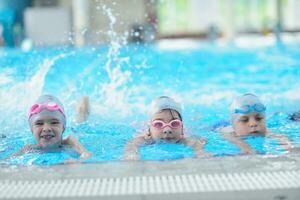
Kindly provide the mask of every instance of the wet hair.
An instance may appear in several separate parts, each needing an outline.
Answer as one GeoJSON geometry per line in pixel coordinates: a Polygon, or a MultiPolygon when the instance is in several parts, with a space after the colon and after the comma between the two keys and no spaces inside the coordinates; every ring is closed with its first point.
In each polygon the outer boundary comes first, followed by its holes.
{"type": "MultiPolygon", "coordinates": [[[[165,110],[169,110],[170,113],[172,117],[172,120],[176,119],[175,118],[173,114],[173,112],[176,112],[178,115],[180,120],[182,121],[182,117],[181,117],[180,113],[175,110],[171,109],[163,109],[165,110]]],[[[163,110],[162,109],[162,111],[163,111],[163,110]]]]}

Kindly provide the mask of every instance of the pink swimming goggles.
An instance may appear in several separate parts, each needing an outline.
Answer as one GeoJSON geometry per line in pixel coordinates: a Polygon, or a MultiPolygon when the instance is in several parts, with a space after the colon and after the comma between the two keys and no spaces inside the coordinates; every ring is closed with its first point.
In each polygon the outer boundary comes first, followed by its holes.
{"type": "Polygon", "coordinates": [[[29,111],[29,116],[28,120],[29,119],[35,114],[36,114],[40,113],[42,110],[46,109],[50,111],[58,111],[65,117],[64,109],[57,104],[58,103],[52,102],[47,102],[49,103],[37,104],[32,105],[32,106],[29,111]]]}
{"type": "Polygon", "coordinates": [[[167,126],[173,129],[176,129],[182,126],[182,121],[181,121],[177,119],[171,121],[168,123],[163,122],[165,121],[159,120],[155,120],[151,122],[151,125],[156,128],[158,129],[162,129],[166,127],[167,126]]]}

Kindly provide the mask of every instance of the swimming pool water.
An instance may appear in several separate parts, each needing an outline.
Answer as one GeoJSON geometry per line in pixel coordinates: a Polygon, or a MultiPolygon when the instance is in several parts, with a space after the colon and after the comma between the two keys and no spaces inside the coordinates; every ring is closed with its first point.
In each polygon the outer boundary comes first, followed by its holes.
{"type": "MultiPolygon", "coordinates": [[[[287,116],[292,112],[300,109],[300,44],[286,44],[254,48],[243,48],[235,46],[221,46],[205,44],[199,44],[199,48],[164,49],[155,44],[147,45],[128,45],[121,48],[113,54],[109,54],[110,46],[93,46],[81,48],[66,47],[44,48],[34,49],[28,52],[24,52],[19,49],[0,49],[0,56],[0,125],[0,158],[4,163],[21,165],[34,164],[49,165],[59,163],[68,158],[78,158],[76,154],[69,150],[63,150],[59,152],[37,153],[31,153],[9,160],[3,159],[17,151],[25,144],[34,143],[34,139],[29,129],[27,119],[27,111],[32,102],[41,94],[50,93],[59,97],[65,105],[68,118],[66,135],[73,133],[94,156],[85,162],[93,162],[119,160],[123,159],[124,145],[138,133],[146,129],[147,113],[147,107],[153,98],[162,95],[168,95],[175,98],[183,104],[183,115],[186,134],[190,136],[206,138],[208,142],[204,149],[215,156],[238,155],[240,152],[239,148],[223,139],[222,135],[214,131],[212,127],[220,122],[229,120],[229,105],[235,96],[249,92],[257,94],[267,106],[267,125],[275,133],[286,134],[295,144],[300,146],[300,123],[289,121],[287,116]],[[81,95],[90,95],[92,113],[87,123],[79,125],[74,124],[74,104],[81,95]]],[[[162,143],[148,146],[142,146],[140,152],[142,160],[165,160],[194,157],[191,149],[179,144],[168,144],[162,143]]],[[[270,154],[274,155],[286,153],[280,146],[278,142],[268,138],[258,137],[247,137],[246,141],[261,154],[270,154]]]]}

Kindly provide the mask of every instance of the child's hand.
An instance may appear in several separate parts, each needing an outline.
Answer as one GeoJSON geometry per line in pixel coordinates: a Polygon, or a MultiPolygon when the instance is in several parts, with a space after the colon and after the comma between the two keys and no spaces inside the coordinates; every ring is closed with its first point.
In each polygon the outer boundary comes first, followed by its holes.
{"type": "Polygon", "coordinates": [[[196,158],[209,158],[213,156],[211,154],[204,151],[203,151],[199,153],[197,153],[196,158]]]}
{"type": "Polygon", "coordinates": [[[256,150],[255,150],[250,147],[249,148],[245,147],[241,149],[241,154],[256,154],[257,153],[256,150]]]}
{"type": "Polygon", "coordinates": [[[62,163],[65,164],[73,164],[80,163],[80,160],[75,159],[71,158],[66,160],[62,163]]]}
{"type": "Polygon", "coordinates": [[[80,159],[86,159],[92,156],[92,153],[87,151],[83,152],[80,156],[80,159]]]}
{"type": "Polygon", "coordinates": [[[133,160],[139,160],[139,155],[136,153],[130,153],[132,154],[127,154],[124,156],[124,160],[128,160],[126,161],[133,160]]]}
{"type": "Polygon", "coordinates": [[[199,140],[200,144],[204,145],[207,144],[207,139],[201,138],[199,140]]]}

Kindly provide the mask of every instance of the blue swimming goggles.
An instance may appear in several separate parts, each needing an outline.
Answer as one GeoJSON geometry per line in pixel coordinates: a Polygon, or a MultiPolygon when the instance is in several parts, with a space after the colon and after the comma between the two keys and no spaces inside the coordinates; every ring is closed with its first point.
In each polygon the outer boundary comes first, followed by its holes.
{"type": "Polygon", "coordinates": [[[248,114],[253,112],[257,112],[260,113],[265,112],[266,108],[263,104],[259,103],[260,104],[246,105],[241,107],[234,110],[234,113],[237,114],[248,114]]]}

